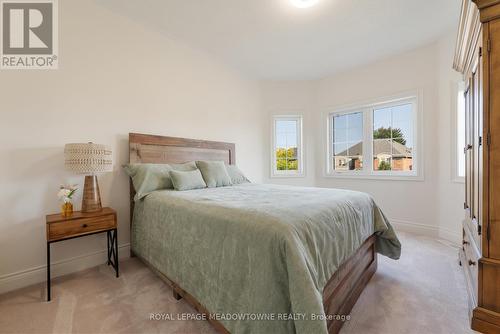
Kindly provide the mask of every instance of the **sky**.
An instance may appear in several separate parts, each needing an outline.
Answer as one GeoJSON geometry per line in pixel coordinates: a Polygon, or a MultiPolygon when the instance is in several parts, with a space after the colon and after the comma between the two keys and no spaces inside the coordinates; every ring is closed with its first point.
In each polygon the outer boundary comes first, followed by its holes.
{"type": "Polygon", "coordinates": [[[287,147],[285,148],[293,147],[297,147],[297,121],[293,120],[287,121],[289,120],[276,120],[276,132],[277,136],[276,141],[277,147],[287,147]]]}
{"type": "Polygon", "coordinates": [[[411,148],[413,145],[412,123],[413,118],[412,111],[412,106],[413,105],[409,104],[402,105],[393,107],[377,109],[374,110],[373,121],[374,119],[374,129],[377,129],[381,127],[386,127],[398,128],[402,130],[403,136],[406,141],[406,146],[411,148]]]}

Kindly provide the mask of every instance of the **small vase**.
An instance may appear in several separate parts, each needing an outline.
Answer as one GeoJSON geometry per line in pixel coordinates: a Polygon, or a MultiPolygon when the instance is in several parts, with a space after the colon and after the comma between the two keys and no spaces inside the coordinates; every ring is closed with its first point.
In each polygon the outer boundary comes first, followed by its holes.
{"type": "Polygon", "coordinates": [[[73,204],[70,202],[66,202],[62,204],[61,209],[61,214],[66,217],[69,216],[71,216],[73,212],[73,204]]]}

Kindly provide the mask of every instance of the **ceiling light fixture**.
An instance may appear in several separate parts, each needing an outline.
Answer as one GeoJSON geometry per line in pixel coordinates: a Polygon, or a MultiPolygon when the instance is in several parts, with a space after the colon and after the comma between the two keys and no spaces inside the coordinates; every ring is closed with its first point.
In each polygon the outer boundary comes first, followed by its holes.
{"type": "Polygon", "coordinates": [[[308,8],[313,6],[318,3],[319,0],[290,0],[293,6],[297,7],[298,8],[308,8]]]}

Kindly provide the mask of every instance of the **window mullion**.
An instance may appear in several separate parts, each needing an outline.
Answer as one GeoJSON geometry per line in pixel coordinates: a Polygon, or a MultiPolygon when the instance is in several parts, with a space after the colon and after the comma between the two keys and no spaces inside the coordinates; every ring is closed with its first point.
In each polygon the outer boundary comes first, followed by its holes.
{"type": "Polygon", "coordinates": [[[363,166],[366,167],[364,172],[367,174],[373,174],[373,140],[372,135],[373,121],[372,108],[367,108],[363,111],[364,117],[364,126],[363,149],[363,157],[364,161],[363,166]]]}

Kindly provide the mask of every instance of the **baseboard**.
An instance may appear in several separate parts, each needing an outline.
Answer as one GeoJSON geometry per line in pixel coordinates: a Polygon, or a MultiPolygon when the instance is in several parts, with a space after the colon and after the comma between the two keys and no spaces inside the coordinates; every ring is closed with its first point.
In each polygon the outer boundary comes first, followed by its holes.
{"type": "Polygon", "coordinates": [[[439,231],[439,237],[446,240],[451,242],[456,246],[461,245],[462,239],[462,235],[460,232],[456,232],[445,228],[440,228],[439,231]]]}
{"type": "MultiPolygon", "coordinates": [[[[51,263],[51,274],[52,278],[65,275],[100,265],[106,262],[107,258],[107,254],[106,250],[102,250],[55,262],[51,263]]],[[[46,265],[42,265],[17,272],[0,276],[0,294],[42,282],[46,282],[46,265]]],[[[119,245],[119,257],[121,260],[130,256],[130,243],[119,245]]]]}
{"type": "Polygon", "coordinates": [[[437,226],[425,224],[416,223],[397,219],[389,219],[395,230],[398,231],[407,232],[415,234],[422,235],[439,239],[443,239],[450,242],[454,245],[459,245],[461,241],[461,235],[450,230],[437,226]]]}
{"type": "Polygon", "coordinates": [[[433,225],[421,224],[402,220],[396,219],[389,219],[391,223],[396,231],[408,232],[416,234],[428,236],[437,238],[439,235],[439,227],[433,225]]]}

